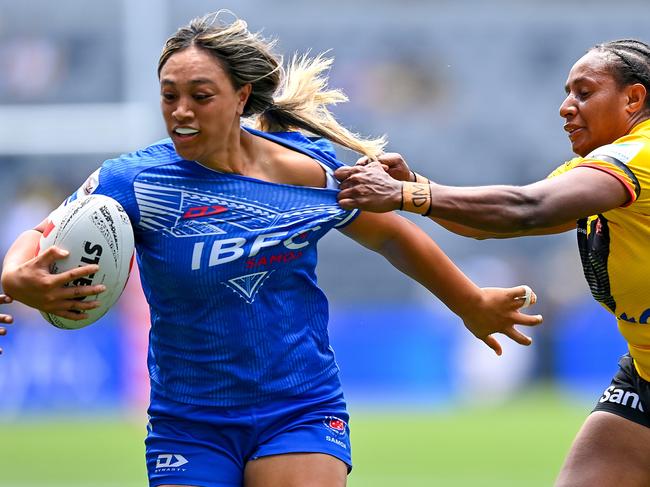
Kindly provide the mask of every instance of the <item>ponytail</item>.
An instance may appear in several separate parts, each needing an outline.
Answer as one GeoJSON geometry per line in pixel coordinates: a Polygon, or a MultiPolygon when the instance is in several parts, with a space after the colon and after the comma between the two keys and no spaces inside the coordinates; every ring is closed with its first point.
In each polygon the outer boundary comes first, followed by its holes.
{"type": "Polygon", "coordinates": [[[375,160],[382,152],[387,142],[384,136],[373,139],[366,139],[350,131],[338,123],[327,106],[348,101],[347,96],[340,90],[327,88],[328,77],[323,73],[328,70],[333,62],[333,58],[325,58],[322,53],[314,58],[310,58],[306,55],[294,56],[281,83],[279,90],[274,97],[273,104],[257,116],[256,121],[257,128],[264,131],[284,131],[292,129],[301,129],[322,137],[375,160]]]}

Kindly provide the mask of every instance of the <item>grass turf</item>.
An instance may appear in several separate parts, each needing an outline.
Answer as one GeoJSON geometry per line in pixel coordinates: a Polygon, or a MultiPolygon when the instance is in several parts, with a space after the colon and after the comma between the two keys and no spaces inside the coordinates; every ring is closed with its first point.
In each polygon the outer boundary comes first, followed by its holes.
{"type": "MultiPolygon", "coordinates": [[[[349,487],[429,487],[433,486],[464,487],[548,486],[552,484],[572,439],[588,411],[589,404],[565,402],[554,391],[535,391],[509,403],[495,407],[471,407],[436,413],[395,408],[389,412],[352,406],[351,427],[355,468],[349,478],[349,487]]],[[[0,484],[4,487],[138,487],[147,485],[143,455],[144,422],[91,418],[79,419],[51,418],[0,424],[0,484]]]]}

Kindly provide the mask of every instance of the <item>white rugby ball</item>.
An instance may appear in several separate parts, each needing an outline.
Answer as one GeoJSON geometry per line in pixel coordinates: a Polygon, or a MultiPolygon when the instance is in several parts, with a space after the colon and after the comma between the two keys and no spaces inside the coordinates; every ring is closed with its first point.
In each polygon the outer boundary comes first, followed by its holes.
{"type": "Polygon", "coordinates": [[[66,285],[69,286],[97,285],[104,284],[107,288],[103,293],[86,297],[81,300],[89,301],[100,300],[100,307],[87,311],[88,318],[77,321],[57,316],[50,313],[41,312],[45,319],[56,327],[66,329],[77,329],[85,327],[95,322],[113,306],[120,296],[127,282],[133,261],[134,251],[134,237],[130,219],[121,205],[112,198],[102,195],[89,195],[57,209],[49,216],[46,228],[40,240],[39,254],[52,245],[70,252],[66,258],[55,262],[50,269],[51,273],[55,274],[89,264],[99,264],[99,271],[92,275],[82,277],[66,285]]]}

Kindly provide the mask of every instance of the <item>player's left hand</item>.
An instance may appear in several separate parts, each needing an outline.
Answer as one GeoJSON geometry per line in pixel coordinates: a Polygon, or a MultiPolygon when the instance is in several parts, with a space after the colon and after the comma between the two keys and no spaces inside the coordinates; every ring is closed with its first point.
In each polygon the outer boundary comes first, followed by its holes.
{"type": "MultiPolygon", "coordinates": [[[[9,324],[13,322],[13,316],[6,314],[0,314],[0,323],[9,324]]],[[[0,294],[0,303],[10,304],[13,300],[12,298],[4,294],[0,294]]],[[[0,326],[0,336],[4,336],[7,334],[7,330],[4,326],[0,326]]],[[[3,352],[2,348],[0,348],[0,354],[4,353],[3,352]]]]}
{"type": "Polygon", "coordinates": [[[337,197],[340,206],[345,209],[352,209],[357,208],[369,211],[382,213],[400,209],[402,196],[402,182],[394,179],[387,173],[379,162],[373,161],[365,165],[358,165],[351,167],[343,167],[336,170],[334,175],[340,182],[340,190],[337,197]]]}
{"type": "MultiPolygon", "coordinates": [[[[481,288],[482,299],[468,313],[464,313],[462,318],[467,329],[494,351],[498,355],[502,355],[502,347],[494,335],[499,332],[521,345],[527,346],[532,343],[532,339],[515,328],[515,325],[535,326],[541,324],[543,320],[542,315],[529,315],[521,312],[526,292],[526,287],[520,286],[510,288],[481,288]]],[[[529,303],[534,304],[537,300],[533,292],[529,303]]]]}

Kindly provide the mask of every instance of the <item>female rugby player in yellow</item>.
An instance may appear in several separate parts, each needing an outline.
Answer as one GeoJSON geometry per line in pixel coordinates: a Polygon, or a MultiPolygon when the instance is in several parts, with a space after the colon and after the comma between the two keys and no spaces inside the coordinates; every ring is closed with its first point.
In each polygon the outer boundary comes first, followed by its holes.
{"type": "Polygon", "coordinates": [[[637,40],[618,40],[595,46],[573,65],[566,86],[567,97],[559,108],[573,151],[579,156],[563,164],[546,179],[524,186],[449,187],[436,184],[412,172],[398,154],[388,154],[379,158],[380,163],[361,160],[356,167],[339,169],[335,175],[342,181],[339,201],[342,207],[381,212],[402,209],[426,215],[454,232],[477,238],[501,238],[558,233],[578,226],[578,241],[585,274],[593,296],[617,318],[618,328],[629,344],[629,353],[619,361],[620,368],[576,438],[555,485],[566,487],[650,486],[650,270],[650,46],[637,40]]]}

